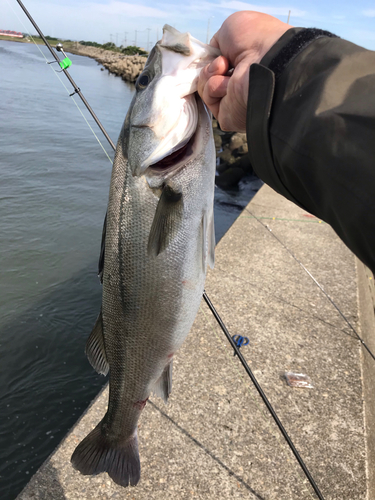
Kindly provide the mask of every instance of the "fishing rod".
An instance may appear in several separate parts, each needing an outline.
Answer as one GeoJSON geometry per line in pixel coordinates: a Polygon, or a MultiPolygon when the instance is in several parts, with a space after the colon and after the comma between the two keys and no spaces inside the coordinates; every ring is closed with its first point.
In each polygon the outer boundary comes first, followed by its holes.
{"type": "MultiPolygon", "coordinates": [[[[70,96],[76,94],[79,96],[97,124],[103,134],[113,149],[116,150],[115,145],[109,136],[101,123],[89,104],[83,95],[79,87],[78,87],[69,73],[62,63],[62,62],[47,40],[42,32],[24,5],[21,0],[16,0],[38,33],[56,61],[59,65],[73,87],[74,91],[70,96]]],[[[65,55],[61,47],[56,50],[62,51],[64,55],[65,55]]]]}
{"type": "MultiPolygon", "coordinates": [[[[312,476],[285,429],[253,373],[233,339],[230,335],[224,323],[217,312],[205,291],[203,291],[203,298],[229,342],[235,353],[238,357],[274,420],[310,483],[319,500],[325,500],[312,476]]],[[[92,116],[110,145],[115,152],[116,148],[103,126],[83,95],[81,91],[72,78],[67,70],[68,65],[64,64],[65,60],[61,61],[38,26],[33,18],[24,5],[21,0],[16,0],[34,27],[60,67],[74,88],[74,92],[70,96],[78,94],[84,104],[92,116]]],[[[61,44],[56,49],[65,55],[61,44]]]]}

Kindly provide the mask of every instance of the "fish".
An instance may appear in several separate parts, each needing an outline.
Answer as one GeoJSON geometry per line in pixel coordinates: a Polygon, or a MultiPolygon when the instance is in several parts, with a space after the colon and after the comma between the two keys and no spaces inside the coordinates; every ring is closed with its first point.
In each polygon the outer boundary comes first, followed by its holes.
{"type": "Polygon", "coordinates": [[[103,287],[101,311],[86,344],[86,354],[94,370],[104,375],[109,374],[109,399],[107,412],[99,423],[76,448],[71,458],[72,466],[86,476],[107,472],[114,482],[124,487],[136,485],[140,479],[137,421],[151,394],[159,395],[166,403],[171,392],[173,357],[189,333],[200,305],[208,266],[213,267],[215,242],[213,207],[216,158],[210,114],[197,92],[198,77],[202,68],[219,56],[218,50],[165,24],[162,38],[153,48],[135,85],[136,90],[118,139],[112,171],[108,207],[103,231],[99,267],[103,287]]]}

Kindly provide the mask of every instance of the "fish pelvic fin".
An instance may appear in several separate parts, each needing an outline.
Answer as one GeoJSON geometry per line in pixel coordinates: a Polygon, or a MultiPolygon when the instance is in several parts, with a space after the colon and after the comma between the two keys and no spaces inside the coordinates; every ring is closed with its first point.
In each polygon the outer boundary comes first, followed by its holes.
{"type": "Polygon", "coordinates": [[[93,329],[87,341],[85,349],[85,353],[90,363],[95,370],[100,374],[106,376],[109,371],[109,366],[106,355],[105,348],[103,332],[103,327],[102,310],[97,319],[93,329]]]}
{"type": "Polygon", "coordinates": [[[183,198],[182,193],[174,191],[169,185],[165,185],[159,200],[151,227],[148,242],[147,254],[155,257],[167,248],[176,236],[180,227],[183,215],[183,198]]]}
{"type": "Polygon", "coordinates": [[[102,422],[100,422],[96,428],[77,446],[71,458],[71,462],[74,468],[84,475],[95,475],[106,471],[114,482],[124,487],[129,485],[134,486],[140,481],[140,461],[139,457],[137,429],[129,439],[124,442],[112,442],[109,438],[105,436],[102,430],[102,422]]]}
{"type": "Polygon", "coordinates": [[[155,395],[161,397],[166,404],[172,389],[172,372],[173,362],[172,359],[164,369],[163,373],[153,386],[152,391],[155,395]]]}

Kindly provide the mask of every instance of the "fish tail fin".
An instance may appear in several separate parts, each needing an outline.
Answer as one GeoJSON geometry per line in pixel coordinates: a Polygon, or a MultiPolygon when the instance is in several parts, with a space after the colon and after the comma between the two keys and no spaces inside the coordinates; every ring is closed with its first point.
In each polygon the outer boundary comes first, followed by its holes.
{"type": "Polygon", "coordinates": [[[138,444],[137,429],[134,434],[124,442],[114,442],[104,435],[101,428],[102,422],[100,422],[98,426],[79,444],[72,455],[71,460],[73,467],[79,471],[84,475],[95,475],[103,472],[107,472],[114,482],[125,487],[129,485],[134,486],[139,482],[140,476],[140,462],[138,448],[138,444]]]}

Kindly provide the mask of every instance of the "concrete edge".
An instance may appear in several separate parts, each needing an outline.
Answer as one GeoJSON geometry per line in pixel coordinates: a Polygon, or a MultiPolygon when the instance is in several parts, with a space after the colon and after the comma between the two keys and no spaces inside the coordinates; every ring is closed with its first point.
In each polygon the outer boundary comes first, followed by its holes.
{"type": "MultiPolygon", "coordinates": [[[[375,498],[375,400],[374,393],[375,389],[374,385],[375,377],[375,362],[365,349],[361,348],[361,358],[363,382],[364,416],[364,422],[367,453],[367,479],[368,483],[367,492],[367,498],[370,500],[375,498]]],[[[356,258],[358,294],[358,301],[359,321],[362,338],[371,351],[375,354],[375,316],[374,312],[375,308],[375,286],[373,274],[363,263],[356,258]]]]}

